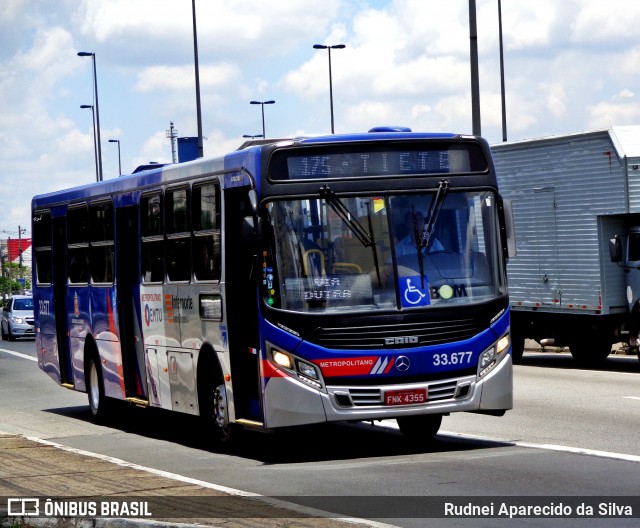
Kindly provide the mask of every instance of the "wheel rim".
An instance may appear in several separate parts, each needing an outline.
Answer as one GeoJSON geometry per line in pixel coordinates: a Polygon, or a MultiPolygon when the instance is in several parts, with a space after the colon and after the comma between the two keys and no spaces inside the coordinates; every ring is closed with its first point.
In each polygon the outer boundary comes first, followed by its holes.
{"type": "Polygon", "coordinates": [[[223,438],[230,434],[230,429],[228,415],[228,410],[226,390],[224,384],[220,384],[214,389],[213,398],[213,416],[215,424],[220,431],[223,438]]]}

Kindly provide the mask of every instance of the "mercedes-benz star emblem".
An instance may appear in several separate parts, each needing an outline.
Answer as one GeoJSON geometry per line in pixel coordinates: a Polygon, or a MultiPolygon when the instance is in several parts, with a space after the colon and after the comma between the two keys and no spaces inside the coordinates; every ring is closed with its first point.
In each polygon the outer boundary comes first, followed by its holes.
{"type": "Polygon", "coordinates": [[[395,366],[398,371],[402,371],[403,372],[408,370],[410,366],[410,362],[407,356],[399,356],[395,361],[395,366]]]}

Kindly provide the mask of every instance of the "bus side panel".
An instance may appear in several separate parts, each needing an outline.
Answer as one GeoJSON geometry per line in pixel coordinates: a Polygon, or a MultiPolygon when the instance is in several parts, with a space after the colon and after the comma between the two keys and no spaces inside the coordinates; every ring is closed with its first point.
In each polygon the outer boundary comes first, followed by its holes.
{"type": "Polygon", "coordinates": [[[53,287],[50,286],[46,287],[36,287],[34,290],[34,309],[35,321],[37,321],[36,334],[36,346],[39,368],[46,373],[59,384],[61,383],[60,368],[57,350],[56,331],[56,323],[53,310],[54,306],[54,300],[53,287]]]}
{"type": "Polygon", "coordinates": [[[172,406],[168,371],[167,344],[165,325],[168,317],[173,317],[173,311],[171,307],[171,294],[165,299],[163,287],[158,285],[148,286],[142,285],[139,289],[139,304],[142,322],[142,335],[145,351],[145,359],[147,382],[150,388],[149,393],[149,401],[152,406],[171,410],[172,406]]]}
{"type": "Polygon", "coordinates": [[[117,323],[117,308],[115,300],[115,290],[112,288],[92,287],[91,303],[92,333],[97,346],[102,368],[104,387],[106,396],[118,399],[125,399],[125,387],[121,349],[118,337],[119,333],[117,323]]]}
{"type": "Polygon", "coordinates": [[[86,387],[84,373],[84,360],[85,342],[86,338],[90,333],[90,324],[91,312],[90,299],[91,297],[89,288],[85,286],[77,287],[70,286],[67,291],[66,304],[65,303],[67,317],[69,324],[69,341],[70,353],[72,360],[72,382],[76,390],[85,391],[86,387]]]}

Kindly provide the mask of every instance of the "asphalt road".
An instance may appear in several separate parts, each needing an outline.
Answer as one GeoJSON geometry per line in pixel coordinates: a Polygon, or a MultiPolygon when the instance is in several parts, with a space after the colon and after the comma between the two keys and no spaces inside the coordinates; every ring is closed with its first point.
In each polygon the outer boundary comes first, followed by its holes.
{"type": "MultiPolygon", "coordinates": [[[[426,519],[419,516],[443,495],[458,501],[474,502],[483,495],[497,506],[520,495],[558,503],[572,501],[571,497],[589,497],[609,503],[616,497],[635,497],[636,505],[640,488],[640,362],[634,357],[611,357],[600,370],[579,369],[568,354],[526,354],[522,365],[515,366],[515,409],[502,418],[463,414],[447,417],[435,442],[421,446],[408,445],[392,423],[335,425],[304,428],[273,434],[246,433],[237,444],[224,452],[211,450],[201,439],[195,419],[154,410],[123,407],[119,416],[103,427],[90,423],[85,396],[58,387],[27,358],[7,352],[13,350],[33,356],[33,342],[0,343],[0,431],[37,437],[200,481],[334,511],[346,508],[350,514],[397,526],[513,526],[509,519],[426,519]]],[[[547,519],[534,516],[519,520],[518,526],[602,526],[603,518],[547,519]]],[[[639,526],[640,511],[633,511],[634,518],[606,519],[607,526],[639,526]]]]}

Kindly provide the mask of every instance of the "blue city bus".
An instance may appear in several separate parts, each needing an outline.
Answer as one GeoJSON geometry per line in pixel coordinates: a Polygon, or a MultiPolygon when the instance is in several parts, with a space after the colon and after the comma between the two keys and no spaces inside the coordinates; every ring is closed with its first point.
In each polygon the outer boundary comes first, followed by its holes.
{"type": "Polygon", "coordinates": [[[320,422],[396,420],[401,431],[408,436],[425,439],[437,434],[443,415],[460,411],[502,416],[512,405],[512,367],[506,271],[509,228],[488,144],[480,137],[379,128],[368,133],[249,142],[230,154],[159,167],[114,179],[36,196],[31,200],[36,341],[39,367],[63,387],[87,393],[91,412],[97,420],[113,409],[114,400],[202,416],[214,440],[226,442],[237,427],[265,430],[320,422]]]}

